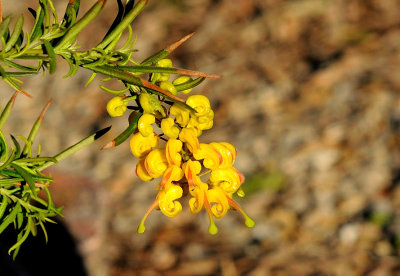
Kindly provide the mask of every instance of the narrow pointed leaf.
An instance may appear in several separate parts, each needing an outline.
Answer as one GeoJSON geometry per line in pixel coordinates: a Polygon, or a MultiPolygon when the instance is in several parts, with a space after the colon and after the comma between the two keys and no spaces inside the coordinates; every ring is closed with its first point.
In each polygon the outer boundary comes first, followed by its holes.
{"type": "Polygon", "coordinates": [[[102,149],[106,149],[110,148],[115,147],[121,144],[128,139],[135,130],[136,130],[138,121],[142,114],[141,112],[138,112],[134,119],[133,119],[129,125],[123,132],[110,142],[103,147],[102,149]]]}
{"type": "Polygon", "coordinates": [[[9,16],[7,17],[1,22],[0,27],[0,38],[1,38],[8,32],[8,28],[11,20],[11,17],[9,16]]]}
{"type": "Polygon", "coordinates": [[[55,72],[56,68],[56,56],[54,50],[54,49],[50,43],[50,42],[46,40],[42,40],[44,46],[46,50],[46,52],[49,58],[49,68],[50,74],[53,74],[55,72]]]}
{"type": "Polygon", "coordinates": [[[1,223],[0,228],[0,234],[12,223],[13,223],[15,219],[17,214],[20,210],[20,204],[18,201],[15,206],[13,206],[12,210],[5,218],[1,223]]]}
{"type": "Polygon", "coordinates": [[[29,187],[32,192],[33,196],[36,197],[37,195],[36,189],[35,186],[35,182],[32,177],[32,175],[23,168],[15,163],[11,163],[11,165],[20,176],[24,178],[24,179],[28,184],[29,187]]]}
{"type": "Polygon", "coordinates": [[[148,1],[149,0],[139,0],[135,6],[128,12],[130,13],[125,14],[123,18],[119,23],[97,46],[97,48],[103,49],[105,48],[125,30],[128,26],[140,13],[145,7],[148,1]]]}
{"type": "Polygon", "coordinates": [[[10,51],[17,41],[22,31],[22,29],[24,21],[24,17],[21,15],[18,19],[16,23],[13,31],[9,39],[6,44],[5,50],[6,52],[10,51]]]}

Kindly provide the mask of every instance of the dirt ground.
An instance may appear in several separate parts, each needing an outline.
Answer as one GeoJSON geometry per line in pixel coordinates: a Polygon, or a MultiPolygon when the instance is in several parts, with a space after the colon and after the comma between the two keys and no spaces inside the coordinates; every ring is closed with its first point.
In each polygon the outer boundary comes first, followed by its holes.
{"type": "MultiPolygon", "coordinates": [[[[151,1],[132,27],[139,40],[135,46],[139,51],[135,56],[139,60],[192,32],[194,36],[171,56],[175,66],[222,75],[220,80],[208,80],[193,92],[208,95],[216,114],[215,126],[201,137],[203,142],[226,141],[236,145],[238,152],[236,166],[246,177],[244,189],[248,195],[239,202],[256,222],[255,228],[248,230],[238,212],[231,212],[217,223],[220,231],[215,237],[207,233],[207,214],[190,215],[187,207],[178,217],[171,219],[156,211],[149,217],[145,234],[136,234],[137,225],[156,194],[155,183],[142,183],[134,174],[136,159],[130,154],[128,144],[123,144],[114,150],[102,151],[98,150],[126,127],[127,118],[110,119],[103,108],[110,96],[99,89],[100,77],[86,89],[83,85],[91,74],[82,70],[71,79],[62,79],[69,67],[61,60],[57,61],[61,69],[54,76],[27,78],[23,87],[35,96],[33,100],[20,98],[14,109],[25,111],[13,114],[10,129],[17,134],[26,134],[27,126],[51,96],[54,100],[40,134],[43,151],[54,154],[101,127],[113,125],[111,132],[95,144],[64,161],[50,171],[56,180],[53,189],[55,203],[65,206],[64,221],[75,238],[90,275],[225,275],[400,275],[400,269],[400,37],[400,0],[176,0],[151,1]]],[[[103,36],[115,13],[115,1],[111,0],[100,18],[78,41],[83,45],[91,46],[103,36]]],[[[27,13],[23,1],[12,7],[5,0],[3,6],[4,13],[27,13]]],[[[67,1],[54,1],[60,11],[67,1]]],[[[36,1],[25,1],[36,8],[36,1]]],[[[86,8],[93,1],[83,1],[86,8]]]]}

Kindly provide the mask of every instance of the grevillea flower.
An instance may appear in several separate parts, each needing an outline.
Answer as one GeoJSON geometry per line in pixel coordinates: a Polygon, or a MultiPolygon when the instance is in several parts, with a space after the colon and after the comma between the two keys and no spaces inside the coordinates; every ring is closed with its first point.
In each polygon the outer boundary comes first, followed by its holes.
{"type": "Polygon", "coordinates": [[[180,131],[180,130],[176,125],[174,119],[170,118],[166,118],[161,120],[161,129],[164,134],[170,138],[174,139],[178,138],[180,131]]]}
{"type": "Polygon", "coordinates": [[[168,162],[166,156],[165,149],[153,149],[146,157],[144,163],[145,168],[149,175],[153,178],[157,178],[163,175],[163,174],[168,167],[168,162]]]}
{"type": "Polygon", "coordinates": [[[158,143],[158,139],[156,135],[153,132],[153,134],[146,137],[144,136],[139,132],[134,135],[133,136],[130,141],[130,148],[133,155],[138,158],[142,158],[143,157],[150,152],[152,148],[157,147],[158,143]]]}
{"type": "Polygon", "coordinates": [[[123,115],[127,109],[128,102],[123,100],[123,98],[119,96],[115,96],[117,97],[113,97],[107,104],[106,109],[108,113],[111,117],[118,117],[123,115]]]}
{"type": "Polygon", "coordinates": [[[146,137],[154,133],[154,130],[152,124],[156,123],[155,122],[155,116],[151,114],[146,114],[148,113],[144,114],[143,114],[138,121],[138,129],[141,134],[145,137],[146,137]]]}
{"type": "Polygon", "coordinates": [[[166,157],[169,165],[174,165],[180,167],[182,158],[181,153],[180,153],[182,149],[183,144],[182,141],[175,139],[169,139],[167,143],[166,144],[166,157]]]}
{"type": "Polygon", "coordinates": [[[170,217],[174,217],[181,212],[182,208],[182,205],[176,200],[182,197],[183,192],[182,188],[178,185],[172,184],[168,184],[164,189],[160,191],[158,196],[159,202],[159,207],[162,213],[167,216],[170,217]]]}
{"type": "Polygon", "coordinates": [[[223,161],[222,155],[214,148],[212,147],[208,144],[200,143],[199,148],[196,153],[192,154],[196,160],[203,160],[203,166],[206,168],[213,170],[213,169],[217,169],[223,161]]]}
{"type": "Polygon", "coordinates": [[[196,115],[197,117],[206,116],[211,110],[210,102],[209,102],[208,98],[202,95],[192,95],[186,100],[186,104],[193,108],[195,111],[196,109],[196,115]]]}
{"type": "Polygon", "coordinates": [[[239,174],[235,168],[231,167],[226,168],[213,170],[210,175],[210,181],[214,186],[218,186],[225,191],[225,192],[230,194],[236,192],[240,187],[242,183],[241,178],[239,174]]]}
{"type": "Polygon", "coordinates": [[[179,135],[179,139],[183,142],[184,142],[190,152],[195,153],[196,153],[199,147],[199,142],[197,137],[196,132],[193,128],[183,128],[180,133],[179,135]]]}
{"type": "MultiPolygon", "coordinates": [[[[139,99],[144,113],[138,122],[138,132],[131,138],[131,150],[134,155],[141,158],[136,166],[136,173],[142,180],[147,181],[157,178],[162,178],[157,187],[159,191],[157,197],[140,222],[137,232],[142,233],[145,229],[144,223],[151,212],[158,207],[165,216],[173,217],[182,211],[182,205],[179,200],[187,189],[189,197],[189,208],[191,213],[197,213],[204,209],[209,217],[209,229],[210,234],[216,234],[218,230],[213,218],[219,219],[225,216],[230,208],[239,211],[243,216],[248,227],[254,227],[254,222],[240,207],[232,198],[234,193],[244,196],[241,186],[244,180],[243,175],[233,167],[237,153],[233,145],[226,142],[213,142],[209,144],[200,143],[198,138],[204,130],[210,129],[213,125],[214,113],[206,96],[198,95],[189,96],[185,103],[196,111],[190,110],[180,103],[173,103],[169,110],[169,114],[163,114],[168,109],[162,109],[159,105],[156,110],[157,103],[152,103],[152,98],[148,98],[148,94],[143,93],[139,99]],[[159,138],[166,141],[164,148],[156,148],[159,140],[154,131],[154,123],[163,131],[159,138]]],[[[191,79],[176,79],[173,84],[158,77],[155,83],[160,85],[166,90],[170,91],[165,85],[179,85],[191,79]]]]}
{"type": "Polygon", "coordinates": [[[184,127],[188,124],[189,120],[189,116],[190,112],[184,107],[181,105],[176,103],[172,105],[169,111],[171,115],[175,116],[176,119],[175,119],[178,124],[182,127],[184,127]]]}
{"type": "Polygon", "coordinates": [[[136,166],[136,173],[139,178],[144,181],[149,181],[153,180],[153,177],[150,176],[145,167],[145,158],[143,158],[139,160],[136,166]]]}

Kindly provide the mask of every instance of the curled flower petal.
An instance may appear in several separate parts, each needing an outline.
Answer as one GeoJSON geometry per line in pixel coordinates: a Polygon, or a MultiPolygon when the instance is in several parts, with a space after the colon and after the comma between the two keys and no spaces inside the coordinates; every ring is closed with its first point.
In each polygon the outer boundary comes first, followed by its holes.
{"type": "Polygon", "coordinates": [[[192,197],[189,201],[189,205],[191,213],[197,213],[203,209],[204,203],[204,192],[207,191],[208,187],[209,186],[205,183],[202,182],[193,188],[189,190],[192,197]]]}
{"type": "Polygon", "coordinates": [[[160,184],[160,188],[162,189],[170,184],[174,181],[178,181],[181,180],[184,175],[184,174],[183,170],[179,167],[174,165],[170,166],[169,166],[164,173],[163,177],[160,184]]]}
{"type": "Polygon", "coordinates": [[[198,175],[201,171],[201,166],[200,162],[196,161],[188,160],[188,161],[184,163],[182,167],[184,171],[186,179],[187,179],[189,187],[189,191],[191,191],[194,187],[199,186],[200,186],[202,182],[199,176],[198,175]]]}
{"type": "Polygon", "coordinates": [[[201,143],[200,142],[198,151],[194,154],[192,155],[194,156],[196,160],[203,160],[203,166],[207,168],[212,170],[217,169],[222,162],[222,157],[219,152],[209,145],[207,144],[201,143]]]}
{"type": "Polygon", "coordinates": [[[196,110],[196,116],[198,116],[198,117],[207,115],[211,109],[210,103],[208,98],[206,96],[200,95],[192,95],[186,100],[186,104],[187,104],[191,107],[196,110]]]}
{"type": "Polygon", "coordinates": [[[218,186],[223,189],[226,193],[230,194],[236,192],[240,187],[242,183],[241,179],[236,169],[232,167],[228,167],[228,168],[214,170],[211,172],[209,180],[211,181],[213,185],[218,186]]]}
{"type": "Polygon", "coordinates": [[[160,191],[158,196],[159,202],[159,207],[162,213],[167,216],[169,217],[173,217],[180,213],[182,209],[182,205],[177,201],[175,200],[182,197],[183,192],[182,188],[179,185],[171,184],[167,186],[166,186],[164,190],[160,191]]]}
{"type": "Polygon", "coordinates": [[[153,179],[148,173],[145,167],[144,161],[146,160],[143,158],[139,160],[136,166],[136,173],[138,177],[144,181],[151,181],[153,179]]]}
{"type": "Polygon", "coordinates": [[[213,126],[214,113],[211,109],[207,114],[207,115],[199,117],[197,119],[199,123],[199,127],[202,131],[203,130],[211,129],[213,126]]]}
{"type": "Polygon", "coordinates": [[[236,152],[235,148],[231,144],[224,142],[221,143],[213,142],[209,144],[212,147],[222,156],[223,161],[220,165],[220,169],[221,168],[231,167],[234,163],[236,158],[236,152]]]}
{"type": "Polygon", "coordinates": [[[199,142],[197,137],[196,132],[193,128],[183,128],[180,133],[179,135],[179,139],[186,144],[187,148],[193,153],[196,153],[199,147],[199,142]]]}
{"type": "Polygon", "coordinates": [[[182,141],[175,139],[169,139],[167,143],[166,144],[166,157],[168,161],[169,165],[174,165],[180,167],[182,158],[180,153],[182,149],[183,143],[182,145],[182,141]]]}
{"type": "Polygon", "coordinates": [[[169,111],[171,115],[175,116],[176,120],[176,121],[180,126],[184,127],[188,124],[189,120],[189,111],[184,107],[178,104],[174,103],[171,107],[169,111]]]}
{"type": "Polygon", "coordinates": [[[139,132],[132,136],[132,137],[130,141],[130,148],[133,155],[138,158],[142,158],[143,157],[150,152],[152,148],[156,147],[158,144],[158,140],[157,136],[153,133],[153,135],[148,135],[150,136],[145,137],[139,132]]]}
{"type": "Polygon", "coordinates": [[[153,124],[155,123],[155,116],[151,114],[145,113],[139,118],[138,123],[138,129],[141,134],[146,137],[150,135],[155,132],[154,131],[152,125],[153,124]]]}
{"type": "Polygon", "coordinates": [[[187,124],[186,128],[190,128],[194,129],[197,137],[201,136],[202,132],[202,130],[200,126],[199,122],[198,122],[196,117],[191,117],[189,120],[188,124],[187,124]]]}
{"type": "Polygon", "coordinates": [[[170,138],[176,139],[177,138],[178,138],[180,130],[175,124],[174,119],[170,118],[166,118],[161,120],[161,129],[164,134],[170,138]]]}
{"type": "Polygon", "coordinates": [[[210,203],[211,207],[211,211],[214,216],[219,219],[225,216],[227,212],[230,208],[230,206],[227,199],[226,194],[222,189],[218,187],[215,187],[207,191],[207,196],[208,200],[210,203]]]}
{"type": "Polygon", "coordinates": [[[145,159],[144,165],[149,175],[153,178],[157,178],[163,175],[168,166],[168,163],[166,158],[165,149],[155,149],[149,153],[145,159]]]}
{"type": "Polygon", "coordinates": [[[160,88],[169,92],[174,95],[178,95],[176,94],[178,93],[175,87],[170,81],[166,80],[164,81],[162,81],[159,86],[160,88]]]}
{"type": "Polygon", "coordinates": [[[112,117],[118,117],[123,115],[127,109],[128,102],[122,100],[124,99],[120,96],[116,96],[109,100],[106,107],[108,114],[112,117]]]}
{"type": "Polygon", "coordinates": [[[153,106],[151,102],[152,102],[152,97],[150,94],[146,93],[141,93],[139,96],[139,101],[140,105],[145,113],[149,113],[151,114],[155,112],[154,106],[153,106]]]}

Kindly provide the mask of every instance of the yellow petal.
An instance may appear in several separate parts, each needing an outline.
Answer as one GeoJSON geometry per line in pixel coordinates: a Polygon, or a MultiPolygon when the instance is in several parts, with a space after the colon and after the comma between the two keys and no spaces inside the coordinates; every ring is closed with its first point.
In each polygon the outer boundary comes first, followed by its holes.
{"type": "Polygon", "coordinates": [[[191,107],[196,110],[196,116],[198,116],[198,117],[206,115],[211,109],[210,103],[208,98],[206,96],[202,95],[192,95],[186,100],[186,104],[187,104],[191,107]]]}
{"type": "Polygon", "coordinates": [[[139,132],[132,136],[132,137],[130,141],[130,148],[133,155],[138,158],[142,158],[143,157],[150,152],[152,148],[156,147],[158,144],[158,140],[157,136],[153,133],[153,135],[148,135],[150,136],[145,137],[139,132]]]}
{"type": "Polygon", "coordinates": [[[212,170],[217,169],[222,162],[222,157],[219,153],[219,152],[209,145],[208,144],[200,143],[199,146],[199,150],[194,154],[192,155],[194,156],[196,160],[203,160],[203,164],[205,168],[212,169],[212,170]]]}
{"type": "Polygon", "coordinates": [[[176,103],[172,105],[170,109],[170,114],[176,117],[176,121],[180,126],[184,127],[188,124],[189,120],[189,111],[184,107],[176,103]]]}
{"type": "Polygon", "coordinates": [[[166,187],[166,188],[160,192],[158,197],[159,201],[159,205],[161,212],[165,215],[169,217],[173,217],[180,213],[182,209],[182,205],[177,201],[175,200],[182,197],[183,192],[182,188],[179,185],[171,184],[167,186],[166,187]]]}
{"type": "Polygon", "coordinates": [[[145,159],[145,167],[149,175],[153,178],[157,178],[163,175],[168,166],[168,163],[166,158],[165,149],[155,149],[149,153],[145,159]]]}
{"type": "Polygon", "coordinates": [[[179,135],[179,139],[186,144],[187,148],[193,153],[196,153],[199,147],[199,143],[198,139],[196,135],[196,131],[192,128],[183,128],[180,133],[179,135]]]}
{"type": "Polygon", "coordinates": [[[180,167],[181,163],[181,158],[182,160],[181,153],[182,147],[183,145],[181,141],[176,139],[169,139],[166,145],[166,157],[168,161],[169,165],[174,165],[180,167]]]}
{"type": "Polygon", "coordinates": [[[161,129],[164,134],[170,138],[176,139],[177,138],[178,138],[180,130],[175,124],[174,119],[169,117],[169,118],[162,119],[161,124],[161,129]]]}
{"type": "Polygon", "coordinates": [[[141,134],[146,137],[150,135],[155,132],[154,131],[152,125],[153,124],[155,123],[155,116],[151,114],[145,113],[139,118],[138,123],[138,129],[141,134]]]}
{"type": "Polygon", "coordinates": [[[138,177],[144,181],[151,181],[153,179],[148,173],[145,167],[144,161],[146,160],[143,158],[139,160],[136,166],[136,173],[138,177]]]}
{"type": "Polygon", "coordinates": [[[218,186],[223,189],[226,193],[230,194],[236,192],[240,187],[242,183],[241,178],[238,173],[236,169],[232,167],[228,167],[228,168],[214,170],[211,172],[209,180],[211,181],[213,185],[218,186]]]}

